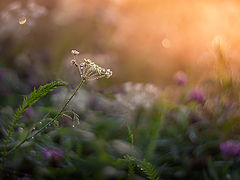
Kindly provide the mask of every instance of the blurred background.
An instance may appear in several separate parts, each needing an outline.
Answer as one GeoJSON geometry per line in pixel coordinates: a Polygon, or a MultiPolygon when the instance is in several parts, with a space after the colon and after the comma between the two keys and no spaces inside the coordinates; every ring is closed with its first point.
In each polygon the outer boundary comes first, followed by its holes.
{"type": "Polygon", "coordinates": [[[233,67],[238,73],[239,31],[239,1],[175,1],[111,0],[105,0],[100,2],[93,0],[87,1],[73,0],[47,1],[41,0],[35,1],[15,1],[1,2],[1,27],[0,31],[1,53],[1,64],[15,70],[26,82],[35,83],[53,78],[67,78],[63,71],[69,63],[70,55],[70,49],[78,49],[82,57],[91,57],[102,65],[107,64],[114,70],[114,78],[111,83],[115,84],[126,81],[151,82],[159,84],[170,84],[174,73],[179,70],[185,71],[192,74],[194,80],[199,80],[213,71],[216,60],[212,47],[215,40],[220,39],[223,43],[233,67]]]}
{"type": "MultiPolygon", "coordinates": [[[[0,2],[0,114],[1,132],[0,137],[4,138],[4,129],[16,109],[21,103],[24,96],[30,93],[33,89],[53,80],[67,81],[67,87],[58,89],[29,109],[21,121],[23,130],[38,122],[48,111],[53,117],[57,107],[63,103],[80,81],[79,74],[71,64],[72,57],[71,50],[76,48],[80,53],[76,60],[80,62],[85,58],[90,58],[96,63],[113,71],[113,76],[109,79],[103,79],[87,83],[68,108],[77,112],[81,123],[78,130],[72,130],[72,120],[65,117],[60,122],[61,129],[54,128],[23,148],[6,162],[8,179],[24,178],[37,179],[41,176],[46,179],[54,179],[52,176],[73,179],[82,178],[127,179],[127,167],[113,163],[115,158],[129,153],[128,131],[125,125],[130,125],[136,138],[136,157],[149,160],[157,168],[162,179],[190,179],[194,177],[198,179],[240,179],[238,170],[240,149],[238,141],[240,137],[239,91],[240,13],[240,2],[236,0],[203,0],[199,1],[173,0],[70,0],[9,0],[0,2]],[[54,152],[50,164],[44,164],[44,158],[51,148],[54,152]],[[79,139],[74,139],[75,133],[79,134],[79,139]],[[155,131],[153,127],[158,126],[161,120],[161,125],[155,131]],[[219,144],[227,142],[221,149],[219,144]],[[77,173],[76,168],[84,168],[77,173]],[[64,169],[62,173],[56,166],[64,169]],[[61,150],[53,149],[57,147],[61,150]],[[66,152],[70,152],[67,157],[66,152]]],[[[143,173],[136,171],[135,179],[147,178],[143,173]]],[[[17,129],[13,141],[18,141],[18,135],[22,130],[17,129]]]]}

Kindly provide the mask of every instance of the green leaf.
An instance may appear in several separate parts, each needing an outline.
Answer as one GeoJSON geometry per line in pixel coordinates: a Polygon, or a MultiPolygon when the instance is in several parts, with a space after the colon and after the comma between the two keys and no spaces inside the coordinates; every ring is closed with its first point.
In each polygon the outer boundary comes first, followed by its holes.
{"type": "Polygon", "coordinates": [[[129,162],[134,162],[135,165],[142,170],[145,175],[151,180],[159,180],[158,173],[157,169],[156,171],[155,169],[150,163],[144,160],[139,160],[134,157],[127,155],[123,157],[125,158],[124,159],[128,161],[129,162]]]}
{"type": "Polygon", "coordinates": [[[29,106],[31,106],[39,100],[40,98],[45,96],[50,92],[56,88],[60,86],[64,86],[65,84],[61,82],[54,81],[50,83],[43,86],[41,86],[37,89],[34,88],[33,92],[27,97],[25,97],[22,104],[17,110],[13,117],[12,121],[10,123],[9,128],[8,126],[7,137],[5,138],[5,142],[3,154],[2,159],[4,163],[5,155],[6,153],[9,140],[18,122],[22,117],[26,111],[29,106]]]}
{"type": "Polygon", "coordinates": [[[76,113],[72,111],[73,115],[73,126],[75,127],[79,125],[80,123],[79,117],[76,113]]]}
{"type": "Polygon", "coordinates": [[[131,145],[133,145],[134,141],[134,138],[132,137],[134,137],[130,127],[129,125],[127,126],[128,130],[128,140],[131,145]]]}
{"type": "Polygon", "coordinates": [[[26,138],[29,133],[29,131],[27,129],[23,128],[23,132],[21,134],[19,139],[21,140],[19,141],[22,141],[26,138]]]}
{"type": "Polygon", "coordinates": [[[58,120],[54,120],[53,123],[55,127],[59,127],[59,121],[58,120]]]}

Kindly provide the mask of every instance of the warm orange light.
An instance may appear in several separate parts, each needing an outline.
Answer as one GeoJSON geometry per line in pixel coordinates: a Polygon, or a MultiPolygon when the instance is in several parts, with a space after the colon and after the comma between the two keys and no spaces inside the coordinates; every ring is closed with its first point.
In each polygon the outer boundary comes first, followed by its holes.
{"type": "Polygon", "coordinates": [[[166,38],[162,40],[162,46],[165,48],[170,48],[171,47],[171,43],[169,39],[166,38]]]}
{"type": "Polygon", "coordinates": [[[25,24],[27,20],[26,17],[22,16],[24,17],[19,18],[19,21],[18,21],[20,25],[21,25],[25,24]]]}

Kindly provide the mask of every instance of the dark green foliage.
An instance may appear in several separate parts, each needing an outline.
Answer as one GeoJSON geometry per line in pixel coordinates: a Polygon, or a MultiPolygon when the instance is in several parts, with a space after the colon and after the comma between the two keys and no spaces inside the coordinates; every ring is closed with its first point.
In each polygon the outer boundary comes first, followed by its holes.
{"type": "Polygon", "coordinates": [[[9,140],[18,122],[26,111],[29,106],[31,106],[39,100],[40,98],[45,96],[50,92],[56,88],[60,86],[64,86],[65,84],[62,82],[61,82],[54,81],[50,83],[43,86],[41,86],[37,89],[34,88],[34,90],[29,96],[24,98],[22,105],[19,107],[14,115],[12,120],[9,125],[9,127],[7,131],[7,136],[5,137],[4,144],[4,149],[2,155],[2,163],[4,163],[4,160],[6,153],[9,140]]]}
{"type": "Polygon", "coordinates": [[[29,106],[31,106],[39,100],[40,98],[45,96],[50,92],[59,86],[64,86],[65,84],[61,82],[54,81],[50,83],[43,86],[41,86],[37,89],[34,88],[34,90],[29,96],[24,98],[22,105],[18,108],[10,124],[9,129],[10,133],[12,132],[15,127],[17,123],[21,118],[29,106]]]}
{"type": "MultiPolygon", "coordinates": [[[[128,175],[129,179],[132,179],[135,172],[134,171],[135,166],[133,161],[129,161],[128,164],[128,175]]],[[[127,126],[128,130],[128,140],[131,145],[131,148],[133,148],[134,140],[132,131],[129,125],[127,126]]]]}
{"type": "Polygon", "coordinates": [[[164,112],[163,107],[165,106],[161,106],[162,110],[161,111],[157,109],[154,109],[153,116],[152,114],[153,124],[150,131],[150,138],[146,154],[146,159],[150,159],[154,152],[156,146],[156,142],[159,136],[160,130],[163,120],[164,112]]]}
{"type": "Polygon", "coordinates": [[[146,176],[151,180],[159,180],[158,173],[157,169],[156,171],[155,169],[150,163],[145,160],[139,160],[131,156],[127,155],[123,157],[125,158],[124,159],[128,161],[128,162],[132,162],[142,171],[143,171],[146,176]]]}

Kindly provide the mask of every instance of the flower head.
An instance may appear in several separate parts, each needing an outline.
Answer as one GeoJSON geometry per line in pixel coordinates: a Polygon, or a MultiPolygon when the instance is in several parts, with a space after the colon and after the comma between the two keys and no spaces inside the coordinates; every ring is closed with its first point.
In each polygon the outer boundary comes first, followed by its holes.
{"type": "Polygon", "coordinates": [[[74,59],[72,60],[72,64],[76,66],[78,68],[81,78],[85,79],[86,80],[92,80],[99,79],[104,77],[106,78],[110,78],[112,75],[112,71],[109,69],[105,70],[105,69],[97,65],[92,61],[89,59],[83,59],[85,60],[81,63],[79,65],[76,61],[75,56],[79,54],[79,52],[75,50],[72,50],[72,54],[74,55],[74,59]]]}
{"type": "Polygon", "coordinates": [[[56,148],[54,149],[44,148],[43,152],[45,160],[49,160],[56,161],[60,160],[63,156],[63,153],[61,149],[56,148]]]}
{"type": "Polygon", "coordinates": [[[201,90],[197,89],[193,89],[190,93],[188,99],[189,102],[194,101],[200,104],[204,104],[205,100],[205,95],[201,90]]]}
{"type": "Polygon", "coordinates": [[[229,140],[227,141],[226,141],[220,144],[220,150],[223,156],[226,157],[235,157],[239,155],[240,151],[240,145],[233,141],[229,140]]]}
{"type": "Polygon", "coordinates": [[[79,55],[79,52],[77,50],[73,50],[70,52],[74,55],[79,55]]]}
{"type": "Polygon", "coordinates": [[[177,85],[182,86],[183,86],[187,83],[188,79],[187,75],[183,72],[182,71],[178,71],[174,76],[174,80],[177,85]]]}

